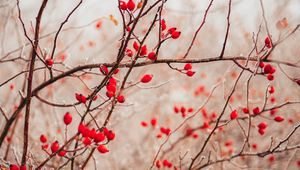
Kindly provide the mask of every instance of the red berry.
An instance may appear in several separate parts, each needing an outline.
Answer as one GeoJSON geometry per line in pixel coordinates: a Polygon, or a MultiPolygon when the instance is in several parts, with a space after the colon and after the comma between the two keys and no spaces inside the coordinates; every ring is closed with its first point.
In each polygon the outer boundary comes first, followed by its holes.
{"type": "Polygon", "coordinates": [[[148,50],[147,52],[147,46],[145,45],[144,44],[141,48],[140,52],[140,56],[144,56],[147,55],[148,50]]]}
{"type": "Polygon", "coordinates": [[[259,65],[260,68],[264,68],[264,63],[262,62],[260,62],[259,65]]]}
{"type": "Polygon", "coordinates": [[[135,2],[134,4],[133,0],[129,0],[127,3],[127,7],[129,11],[133,11],[135,8],[135,2]]]}
{"type": "Polygon", "coordinates": [[[245,114],[249,114],[249,109],[245,107],[245,108],[242,109],[242,110],[245,114]]]}
{"type": "Polygon", "coordinates": [[[128,49],[127,48],[125,52],[127,56],[132,57],[133,55],[133,54],[132,50],[128,49]]]}
{"type": "Polygon", "coordinates": [[[59,148],[59,145],[58,141],[56,141],[51,144],[51,149],[52,153],[57,152],[59,148]]]}
{"type": "Polygon", "coordinates": [[[180,31],[174,31],[173,33],[172,31],[171,37],[174,39],[178,39],[180,37],[181,33],[180,31]]]}
{"type": "Polygon", "coordinates": [[[105,153],[109,152],[109,151],[105,145],[99,145],[97,148],[97,150],[101,153],[105,153]]]}
{"type": "Polygon", "coordinates": [[[127,10],[127,5],[124,1],[120,1],[119,4],[120,9],[125,10],[127,10]]]}
{"type": "Polygon", "coordinates": [[[273,119],[277,122],[281,122],[284,121],[284,118],[281,116],[277,116],[273,119]]]}
{"type": "Polygon", "coordinates": [[[196,72],[190,70],[186,72],[186,75],[190,77],[192,77],[195,73],[196,72]]]}
{"type": "Polygon", "coordinates": [[[268,89],[269,93],[272,94],[276,91],[275,90],[274,86],[270,86],[268,89]]]}
{"type": "Polygon", "coordinates": [[[105,129],[103,129],[104,134],[108,140],[113,140],[115,137],[115,133],[113,131],[109,130],[108,131],[105,127],[105,129]]]}
{"type": "Polygon", "coordinates": [[[19,170],[19,169],[18,165],[12,164],[10,166],[10,170],[19,170]]]}
{"type": "Polygon", "coordinates": [[[153,76],[152,74],[145,74],[141,79],[140,81],[143,83],[147,83],[151,81],[153,76]]]}
{"type": "Polygon", "coordinates": [[[177,28],[173,27],[168,29],[168,33],[171,34],[177,30],[177,28]]]}
{"type": "Polygon", "coordinates": [[[98,132],[94,138],[94,142],[97,143],[101,142],[105,140],[105,136],[103,132],[99,132],[99,134],[98,132]]]}
{"type": "Polygon", "coordinates": [[[236,119],[238,116],[238,114],[236,110],[235,110],[231,112],[230,116],[231,120],[236,119]]]}
{"type": "Polygon", "coordinates": [[[148,59],[152,60],[156,60],[157,58],[155,52],[150,52],[147,57],[148,57],[148,59]]]}
{"type": "Polygon", "coordinates": [[[49,58],[50,59],[46,59],[45,61],[48,67],[52,67],[54,63],[53,59],[49,58]]]}
{"type": "Polygon", "coordinates": [[[258,131],[260,135],[264,135],[265,131],[265,129],[259,129],[258,131]]]}
{"type": "Polygon", "coordinates": [[[77,101],[82,103],[86,103],[87,100],[86,97],[81,94],[75,93],[75,97],[77,101]]]}
{"type": "Polygon", "coordinates": [[[47,137],[46,136],[42,134],[40,137],[40,141],[43,143],[46,143],[47,141],[47,137]]]}
{"type": "Polygon", "coordinates": [[[58,153],[58,154],[60,157],[64,157],[66,155],[66,151],[63,150],[58,153]]]}
{"type": "Polygon", "coordinates": [[[69,125],[72,121],[72,116],[68,111],[64,116],[64,121],[65,125],[69,125]]]}
{"type": "Polygon", "coordinates": [[[157,122],[157,119],[156,118],[152,118],[150,124],[151,122],[151,124],[153,127],[156,126],[157,122]]]}
{"type": "Polygon", "coordinates": [[[186,65],[185,63],[184,69],[187,70],[191,70],[192,68],[192,64],[188,63],[186,65]]]}
{"type": "Polygon", "coordinates": [[[275,70],[270,64],[266,64],[264,67],[264,73],[267,74],[268,74],[274,71],[275,70]]]}
{"type": "Polygon", "coordinates": [[[179,112],[179,108],[177,106],[173,106],[175,107],[173,108],[175,113],[178,113],[179,112]]]}
{"type": "Polygon", "coordinates": [[[144,121],[142,121],[141,124],[143,127],[147,127],[148,125],[148,123],[144,121]]]}
{"type": "Polygon", "coordinates": [[[167,26],[166,27],[166,23],[164,19],[162,19],[161,22],[161,30],[164,31],[165,30],[167,26]]]}
{"type": "Polygon", "coordinates": [[[266,129],[268,125],[267,124],[266,122],[262,122],[258,124],[258,128],[261,129],[266,129]]]}
{"type": "Polygon", "coordinates": [[[86,133],[84,132],[88,129],[87,128],[84,124],[80,123],[78,127],[78,132],[81,134],[86,133]]]}
{"type": "Polygon", "coordinates": [[[42,147],[43,150],[47,150],[49,146],[48,144],[43,144],[42,147]]]}
{"type": "Polygon", "coordinates": [[[274,76],[271,74],[269,74],[268,73],[267,78],[269,81],[273,81],[274,80],[274,76]]]}
{"type": "Polygon", "coordinates": [[[161,133],[168,135],[170,134],[171,130],[168,128],[161,127],[160,129],[161,133]]]}
{"type": "MultiPolygon", "coordinates": [[[[158,161],[157,159],[155,164],[157,168],[160,168],[161,167],[159,159],[158,161]]],[[[299,160],[299,162],[300,162],[300,161],[299,160]]]]}
{"type": "Polygon", "coordinates": [[[253,109],[253,113],[256,115],[260,114],[260,109],[257,107],[256,107],[253,109]]]}
{"type": "Polygon", "coordinates": [[[22,165],[21,167],[20,165],[20,170],[27,170],[27,169],[26,165],[22,165]]]}
{"type": "Polygon", "coordinates": [[[137,52],[139,48],[139,44],[135,41],[134,40],[133,47],[137,52]]]}
{"type": "Polygon", "coordinates": [[[101,73],[105,75],[107,75],[109,71],[108,72],[108,68],[104,65],[101,65],[100,68],[101,73]]]}
{"type": "Polygon", "coordinates": [[[267,48],[271,48],[272,47],[272,43],[270,38],[268,37],[266,37],[265,40],[265,45],[267,48]]]}
{"type": "Polygon", "coordinates": [[[117,101],[120,103],[124,103],[125,101],[125,97],[122,95],[120,95],[117,97],[117,101]]]}
{"type": "Polygon", "coordinates": [[[118,68],[114,70],[114,74],[118,74],[120,70],[118,68]]]}
{"type": "Polygon", "coordinates": [[[92,143],[89,137],[85,137],[82,142],[85,146],[88,146],[92,143]]]}

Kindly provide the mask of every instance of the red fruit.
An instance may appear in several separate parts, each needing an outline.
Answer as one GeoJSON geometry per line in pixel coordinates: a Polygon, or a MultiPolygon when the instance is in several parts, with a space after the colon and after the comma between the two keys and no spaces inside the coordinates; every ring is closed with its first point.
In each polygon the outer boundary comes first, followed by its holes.
{"type": "Polygon", "coordinates": [[[124,1],[120,1],[119,4],[120,9],[125,10],[127,10],[127,5],[124,1]]]}
{"type": "Polygon", "coordinates": [[[134,40],[133,47],[137,52],[139,48],[139,44],[135,41],[134,40]]]}
{"type": "Polygon", "coordinates": [[[270,81],[274,80],[274,76],[272,74],[268,74],[267,77],[268,80],[270,81]]]}
{"type": "Polygon", "coordinates": [[[180,110],[183,115],[186,111],[186,108],[182,106],[180,110]]]}
{"type": "Polygon", "coordinates": [[[117,80],[115,78],[111,77],[109,80],[109,84],[116,85],[117,84],[117,80]]]}
{"type": "Polygon", "coordinates": [[[168,29],[168,33],[171,34],[177,30],[177,28],[173,27],[168,29]]]}
{"type": "Polygon", "coordinates": [[[235,110],[231,112],[230,116],[231,120],[236,119],[238,116],[238,114],[236,110],[235,110]]]}
{"type": "Polygon", "coordinates": [[[20,165],[20,170],[27,170],[27,169],[26,165],[22,165],[21,167],[20,165]]]}
{"type": "Polygon", "coordinates": [[[272,69],[274,68],[269,64],[266,64],[264,67],[264,73],[267,74],[268,74],[274,71],[276,69],[272,69]]]}
{"type": "Polygon", "coordinates": [[[179,112],[179,108],[176,106],[174,106],[174,112],[177,113],[179,112]]]}
{"type": "Polygon", "coordinates": [[[253,109],[253,113],[256,115],[260,114],[260,109],[257,107],[256,107],[253,109]]]}
{"type": "Polygon", "coordinates": [[[90,137],[85,137],[82,142],[85,146],[87,146],[91,144],[92,143],[90,139],[88,138],[90,137]]]}
{"type": "Polygon", "coordinates": [[[272,94],[276,91],[275,90],[274,86],[270,86],[268,89],[269,93],[272,94]]]}
{"type": "Polygon", "coordinates": [[[264,63],[262,62],[260,62],[259,65],[260,68],[263,68],[264,67],[264,63]]]}
{"type": "Polygon", "coordinates": [[[114,70],[114,74],[118,74],[120,70],[118,68],[114,70]]]}
{"type": "Polygon", "coordinates": [[[157,119],[156,118],[152,118],[150,122],[153,127],[156,126],[157,122],[157,119]]]}
{"type": "Polygon", "coordinates": [[[275,160],[275,156],[274,155],[270,155],[268,159],[271,163],[272,162],[275,160]]]}
{"type": "Polygon", "coordinates": [[[258,128],[261,129],[266,129],[268,125],[267,124],[266,122],[262,122],[258,124],[258,128]]]}
{"type": "MultiPolygon", "coordinates": [[[[157,168],[160,168],[161,167],[159,159],[158,161],[157,159],[155,164],[157,168]]],[[[299,160],[299,162],[300,162],[300,161],[299,160]]]]}
{"type": "Polygon", "coordinates": [[[115,93],[117,89],[115,84],[108,84],[106,87],[107,91],[111,91],[109,92],[115,93]]]}
{"type": "Polygon", "coordinates": [[[164,31],[165,30],[167,26],[166,27],[166,23],[164,19],[162,19],[161,22],[161,30],[164,31]]]}
{"type": "Polygon", "coordinates": [[[65,125],[69,125],[72,121],[72,116],[68,111],[64,116],[64,121],[65,125]]]}
{"type": "Polygon", "coordinates": [[[167,128],[161,127],[160,130],[163,134],[169,135],[171,131],[169,128],[167,128]]]}
{"type": "Polygon", "coordinates": [[[260,135],[264,135],[265,131],[265,129],[259,129],[258,131],[260,135]]]}
{"type": "Polygon", "coordinates": [[[266,37],[265,40],[265,45],[267,48],[271,48],[272,47],[272,43],[270,38],[268,37],[266,37]]]}
{"type": "Polygon", "coordinates": [[[109,140],[113,140],[115,137],[115,133],[113,131],[109,130],[110,131],[104,131],[104,133],[107,139],[109,140]]]}
{"type": "Polygon", "coordinates": [[[108,72],[108,68],[104,65],[101,65],[100,68],[101,73],[105,75],[107,75],[109,71],[108,72]]]}
{"type": "Polygon", "coordinates": [[[54,63],[54,61],[50,58],[48,59],[45,60],[45,61],[48,67],[52,67],[54,63]]]}
{"type": "Polygon", "coordinates": [[[57,154],[61,157],[65,156],[66,155],[66,151],[63,150],[61,151],[57,154]]]}
{"type": "Polygon", "coordinates": [[[120,103],[124,103],[125,101],[125,97],[122,95],[120,95],[117,97],[117,101],[120,103]]]}
{"type": "Polygon", "coordinates": [[[43,144],[42,147],[43,150],[47,150],[49,146],[48,144],[43,144]]]}
{"type": "Polygon", "coordinates": [[[90,130],[89,135],[88,137],[92,139],[94,139],[96,137],[97,133],[95,129],[93,128],[94,129],[90,130]]]}
{"type": "Polygon", "coordinates": [[[84,124],[80,123],[78,127],[78,132],[81,134],[86,133],[84,132],[88,129],[87,128],[84,124]]]}
{"type": "Polygon", "coordinates": [[[51,144],[51,149],[52,153],[57,152],[59,148],[59,145],[58,141],[56,141],[51,144]]]}
{"type": "Polygon", "coordinates": [[[99,145],[97,148],[97,149],[99,152],[104,154],[105,153],[109,152],[109,151],[105,145],[99,145]]]}
{"type": "Polygon", "coordinates": [[[147,127],[148,125],[148,123],[144,121],[142,121],[141,124],[143,127],[147,127]]]}
{"type": "Polygon", "coordinates": [[[147,46],[145,44],[143,47],[142,45],[140,52],[140,56],[144,56],[147,55],[148,50],[147,52],[147,46]]]}
{"type": "Polygon", "coordinates": [[[78,102],[85,103],[86,103],[87,100],[86,97],[81,94],[75,93],[75,98],[76,98],[78,102]]]}
{"type": "Polygon", "coordinates": [[[47,137],[46,136],[42,134],[40,137],[40,141],[43,143],[46,143],[47,141],[47,137]]]}
{"type": "Polygon", "coordinates": [[[193,131],[193,129],[191,128],[187,128],[186,131],[186,136],[188,136],[192,135],[193,131]]]}
{"type": "Polygon", "coordinates": [[[253,143],[255,144],[252,144],[252,147],[255,151],[257,148],[257,144],[253,143]]]}
{"type": "Polygon", "coordinates": [[[180,37],[181,33],[180,31],[174,31],[173,33],[172,31],[171,37],[174,39],[178,39],[180,37]]]}
{"type": "MultiPolygon", "coordinates": [[[[125,52],[127,56],[132,57],[133,55],[133,54],[132,50],[128,49],[127,48],[125,52]]],[[[138,48],[138,47],[137,46],[137,48],[138,48]]]]}
{"type": "Polygon", "coordinates": [[[195,73],[196,72],[190,70],[186,72],[186,75],[190,77],[192,77],[195,73]]]}
{"type": "Polygon", "coordinates": [[[19,169],[18,165],[12,164],[10,166],[10,170],[19,170],[19,169]]]}
{"type": "Polygon", "coordinates": [[[135,2],[134,4],[133,0],[129,0],[127,3],[127,7],[129,11],[133,11],[135,8],[135,2]]]}
{"type": "Polygon", "coordinates": [[[99,132],[99,134],[98,132],[94,138],[94,142],[97,143],[101,142],[105,140],[105,136],[103,132],[99,132]]]}
{"type": "Polygon", "coordinates": [[[192,68],[192,64],[188,63],[186,65],[185,63],[184,69],[187,70],[191,70],[192,68]]]}
{"type": "Polygon", "coordinates": [[[140,81],[143,83],[147,83],[151,81],[153,76],[152,74],[145,74],[141,79],[140,81]]]}
{"type": "Polygon", "coordinates": [[[107,91],[106,94],[107,97],[110,98],[114,96],[115,94],[115,93],[111,91],[107,91]]]}
{"type": "Polygon", "coordinates": [[[284,118],[280,116],[277,116],[273,119],[277,122],[281,122],[284,121],[284,118]]]}
{"type": "Polygon", "coordinates": [[[245,108],[242,109],[242,110],[245,114],[249,114],[249,109],[245,107],[245,108]]]}
{"type": "Polygon", "coordinates": [[[148,57],[148,59],[152,60],[156,60],[157,58],[155,52],[150,52],[147,57],[148,57]]]}
{"type": "Polygon", "coordinates": [[[191,107],[189,108],[188,109],[189,114],[190,113],[194,111],[195,110],[191,107]]]}

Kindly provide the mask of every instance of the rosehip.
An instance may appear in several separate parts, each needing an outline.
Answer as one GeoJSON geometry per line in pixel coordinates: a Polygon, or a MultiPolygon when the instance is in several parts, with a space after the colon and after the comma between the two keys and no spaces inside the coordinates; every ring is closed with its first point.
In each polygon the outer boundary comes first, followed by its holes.
{"type": "Polygon", "coordinates": [[[184,69],[187,70],[191,70],[192,68],[192,64],[191,63],[187,63],[186,65],[185,63],[184,69]]]}
{"type": "Polygon", "coordinates": [[[97,133],[94,139],[94,142],[97,143],[101,142],[105,140],[105,136],[103,132],[98,132],[100,133],[97,133]]]}
{"type": "Polygon", "coordinates": [[[19,169],[18,165],[12,164],[10,166],[10,170],[19,170],[19,169]]]}
{"type": "Polygon", "coordinates": [[[46,143],[47,141],[47,137],[46,136],[42,134],[40,137],[40,141],[43,143],[46,143]]]}
{"type": "Polygon", "coordinates": [[[260,114],[260,109],[257,107],[256,107],[253,109],[253,113],[256,115],[260,114]]]}
{"type": "Polygon", "coordinates": [[[162,19],[161,22],[161,30],[164,31],[165,30],[167,26],[166,27],[166,23],[164,19],[162,19]]]}
{"type": "Polygon", "coordinates": [[[151,120],[151,124],[153,127],[156,126],[157,122],[157,119],[156,118],[152,118],[151,120]]]}
{"type": "Polygon", "coordinates": [[[190,71],[190,70],[186,72],[186,75],[190,77],[191,77],[196,73],[194,71],[190,71]]]}
{"type": "Polygon", "coordinates": [[[127,5],[124,1],[120,1],[119,4],[120,9],[125,10],[127,10],[127,5]]]}
{"type": "Polygon", "coordinates": [[[54,61],[50,58],[48,59],[45,60],[45,61],[48,67],[52,67],[54,63],[54,61]]]}
{"type": "Polygon", "coordinates": [[[238,116],[238,114],[236,110],[235,110],[231,112],[230,116],[231,120],[236,119],[238,116]]]}
{"type": "Polygon", "coordinates": [[[109,71],[108,72],[108,68],[104,65],[101,65],[100,68],[101,73],[105,75],[107,75],[109,71]]]}
{"type": "Polygon", "coordinates": [[[172,38],[174,39],[178,39],[180,37],[181,33],[180,31],[174,31],[171,35],[172,38]]]}
{"type": "Polygon", "coordinates": [[[105,145],[99,145],[97,148],[97,150],[101,153],[105,153],[109,152],[109,151],[105,145]]]}
{"type": "Polygon", "coordinates": [[[156,60],[157,58],[155,52],[150,52],[147,57],[148,57],[148,59],[152,60],[156,60]]]}
{"type": "Polygon", "coordinates": [[[133,0],[129,0],[127,3],[127,7],[129,11],[133,11],[135,7],[135,2],[134,4],[133,0]]]}
{"type": "Polygon", "coordinates": [[[58,141],[56,141],[51,144],[51,149],[52,153],[57,152],[59,148],[59,145],[58,141]]]}
{"type": "Polygon", "coordinates": [[[261,129],[266,129],[268,125],[267,124],[266,122],[262,122],[258,124],[258,128],[261,129]]]}
{"type": "Polygon", "coordinates": [[[58,153],[58,154],[60,157],[64,157],[66,155],[66,151],[63,150],[58,153]]]}
{"type": "Polygon", "coordinates": [[[72,116],[68,111],[64,116],[64,121],[65,125],[69,125],[72,121],[72,116]]]}
{"type": "Polygon", "coordinates": [[[125,97],[122,95],[120,95],[117,97],[117,101],[120,103],[124,103],[125,101],[125,97]]]}
{"type": "Polygon", "coordinates": [[[273,119],[277,122],[281,122],[284,121],[284,118],[280,116],[277,116],[273,119]]]}
{"type": "Polygon", "coordinates": [[[152,74],[145,74],[141,79],[140,81],[143,83],[147,83],[151,81],[153,76],[152,74]]]}

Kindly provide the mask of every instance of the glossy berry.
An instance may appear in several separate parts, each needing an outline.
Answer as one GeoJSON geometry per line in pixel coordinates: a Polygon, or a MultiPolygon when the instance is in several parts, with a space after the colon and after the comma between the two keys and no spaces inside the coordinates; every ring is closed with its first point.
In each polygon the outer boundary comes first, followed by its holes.
{"type": "Polygon", "coordinates": [[[133,0],[129,0],[127,3],[127,7],[129,11],[133,11],[135,8],[135,4],[133,0]]]}
{"type": "Polygon", "coordinates": [[[190,70],[186,72],[186,75],[190,77],[192,77],[195,73],[196,72],[190,70]]]}
{"type": "Polygon", "coordinates": [[[253,109],[253,113],[256,115],[260,114],[260,109],[257,107],[256,107],[253,109]]]}
{"type": "Polygon", "coordinates": [[[148,59],[152,60],[156,60],[157,58],[155,52],[150,52],[147,57],[148,59]]]}
{"type": "Polygon", "coordinates": [[[162,19],[161,22],[161,30],[163,31],[167,28],[166,23],[164,19],[162,19]]]}
{"type": "Polygon", "coordinates": [[[267,78],[269,81],[273,81],[274,80],[274,76],[271,74],[269,74],[268,73],[267,78]]]}
{"type": "Polygon", "coordinates": [[[173,33],[172,31],[171,37],[174,39],[178,39],[180,37],[181,33],[180,31],[174,31],[173,33]]]}
{"type": "Polygon", "coordinates": [[[40,137],[40,141],[43,143],[46,143],[47,141],[47,137],[46,136],[42,134],[40,137]]]}
{"type": "Polygon", "coordinates": [[[156,160],[155,166],[158,168],[160,168],[161,167],[160,162],[159,160],[156,160]]]}
{"type": "Polygon", "coordinates": [[[87,100],[86,97],[81,94],[75,93],[75,97],[78,102],[82,103],[86,103],[87,100]]]}
{"type": "Polygon", "coordinates": [[[259,129],[258,131],[260,135],[264,135],[265,133],[265,129],[259,129]]]}
{"type": "Polygon", "coordinates": [[[268,89],[268,91],[271,95],[272,94],[275,92],[275,87],[274,86],[270,86],[268,89]]]}
{"type": "Polygon", "coordinates": [[[147,55],[148,52],[146,44],[145,46],[144,44],[141,48],[140,52],[140,56],[143,56],[147,55]]]}
{"type": "Polygon", "coordinates": [[[141,79],[140,81],[143,83],[147,83],[151,81],[153,76],[152,74],[145,74],[141,79]]]}
{"type": "Polygon", "coordinates": [[[284,118],[281,116],[277,116],[273,119],[277,122],[281,122],[284,121],[284,118]]]}
{"type": "Polygon", "coordinates": [[[233,120],[237,118],[238,116],[238,114],[236,110],[235,110],[231,112],[230,116],[231,120],[233,120]]]}
{"type": "Polygon", "coordinates": [[[57,152],[59,148],[59,145],[58,141],[56,141],[51,144],[51,149],[52,153],[57,152]]]}
{"type": "Polygon", "coordinates": [[[50,59],[46,59],[45,61],[48,67],[52,67],[54,63],[53,59],[49,58],[50,59]]]}
{"type": "Polygon", "coordinates": [[[157,123],[157,119],[156,118],[152,118],[150,122],[153,127],[155,127],[157,123]]]}
{"type": "Polygon", "coordinates": [[[123,10],[127,10],[127,5],[124,1],[120,1],[119,4],[120,9],[123,10]]]}
{"type": "Polygon", "coordinates": [[[105,140],[105,136],[103,132],[98,132],[94,138],[94,142],[97,143],[101,142],[105,140]]]}
{"type": "Polygon", "coordinates": [[[64,157],[66,155],[66,151],[63,150],[58,153],[58,154],[60,157],[64,157]]]}
{"type": "Polygon", "coordinates": [[[98,151],[103,154],[109,152],[109,151],[105,145],[99,145],[97,148],[98,151]]]}
{"type": "Polygon", "coordinates": [[[265,40],[265,45],[267,48],[271,48],[272,47],[272,43],[270,38],[268,37],[266,37],[265,40]]]}
{"type": "Polygon", "coordinates": [[[108,72],[108,68],[104,65],[101,65],[100,68],[100,72],[105,75],[107,75],[109,71],[108,72]]]}
{"type": "Polygon", "coordinates": [[[249,109],[245,107],[245,108],[242,109],[242,110],[245,114],[249,114],[249,109]]]}
{"type": "Polygon", "coordinates": [[[91,141],[89,137],[85,137],[82,142],[85,146],[87,146],[91,145],[92,142],[91,141]]]}
{"type": "Polygon", "coordinates": [[[134,40],[133,47],[137,52],[139,48],[139,44],[135,41],[134,40]]]}
{"type": "Polygon", "coordinates": [[[69,125],[72,121],[72,116],[68,111],[64,116],[64,121],[65,125],[69,125]]]}
{"type": "Polygon", "coordinates": [[[266,122],[262,122],[258,124],[258,128],[261,129],[266,129],[268,125],[267,124],[266,122]]]}
{"type": "Polygon", "coordinates": [[[177,28],[173,27],[168,29],[168,33],[171,34],[177,30],[177,28]]]}
{"type": "Polygon", "coordinates": [[[18,165],[12,164],[10,166],[10,170],[19,170],[19,169],[18,165]]]}
{"type": "Polygon", "coordinates": [[[117,97],[117,101],[120,103],[124,103],[125,101],[125,97],[122,95],[120,95],[117,97]]]}
{"type": "Polygon", "coordinates": [[[144,121],[142,121],[141,124],[141,126],[146,127],[148,126],[148,123],[144,121]]]}
{"type": "Polygon", "coordinates": [[[126,49],[125,53],[128,57],[132,57],[133,55],[133,54],[132,50],[128,49],[126,49]]]}
{"type": "Polygon", "coordinates": [[[191,70],[192,68],[192,64],[191,63],[187,63],[186,65],[185,63],[184,70],[191,70]]]}

